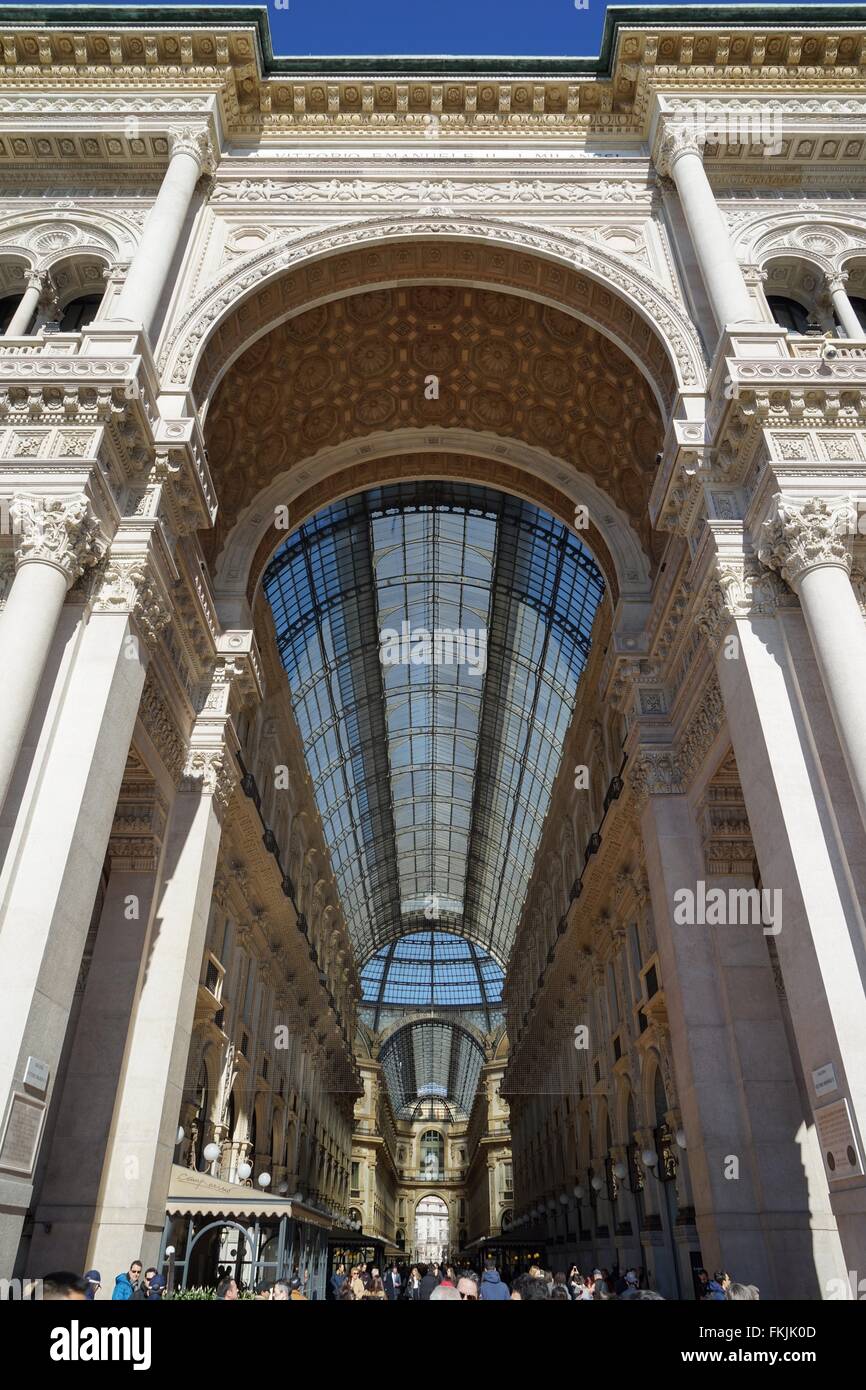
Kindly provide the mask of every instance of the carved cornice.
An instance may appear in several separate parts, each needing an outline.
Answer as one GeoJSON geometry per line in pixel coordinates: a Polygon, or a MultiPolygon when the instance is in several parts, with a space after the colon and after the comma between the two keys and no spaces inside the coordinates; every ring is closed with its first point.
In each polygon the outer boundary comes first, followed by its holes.
{"type": "Polygon", "coordinates": [[[10,507],[17,567],[33,562],[48,564],[62,571],[66,579],[67,587],[71,587],[87,569],[98,563],[104,544],[100,537],[98,524],[88,499],[84,494],[70,497],[48,497],[38,494],[17,494],[10,507]]]}
{"type": "Polygon", "coordinates": [[[829,565],[844,568],[850,575],[857,524],[856,509],[849,497],[797,499],[778,494],[774,497],[772,512],[761,528],[758,554],[763,565],[779,572],[786,583],[795,588],[804,575],[816,568],[829,565]]]}
{"type": "Polygon", "coordinates": [[[841,24],[800,7],[770,16],[746,11],[735,26],[709,14],[699,26],[687,11],[654,16],[614,10],[608,14],[598,58],[345,58],[275,57],[265,10],[228,17],[215,10],[129,11],[99,8],[77,10],[71,28],[68,17],[22,7],[6,17],[1,55],[12,98],[28,76],[78,113],[81,91],[97,73],[109,90],[93,94],[104,110],[123,110],[129,89],[159,95],[169,112],[202,111],[215,94],[231,133],[257,135],[263,131],[322,139],[459,136],[514,141],[522,137],[571,138],[590,132],[642,132],[658,89],[691,102],[696,86],[727,99],[742,85],[744,102],[766,88],[781,100],[792,87],[800,94],[830,93],[840,107],[852,100],[863,62],[863,34],[850,19],[841,24]]]}

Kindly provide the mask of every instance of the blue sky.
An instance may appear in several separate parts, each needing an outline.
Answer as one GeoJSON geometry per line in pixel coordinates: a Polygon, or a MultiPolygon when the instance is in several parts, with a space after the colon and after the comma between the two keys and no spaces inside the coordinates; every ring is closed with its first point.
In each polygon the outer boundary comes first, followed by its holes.
{"type": "MultiPolygon", "coordinates": [[[[288,0],[289,10],[278,10],[270,0],[268,6],[275,53],[286,56],[360,54],[386,55],[415,54],[594,56],[599,50],[606,6],[602,0],[588,0],[589,9],[576,10],[574,0],[288,0]]],[[[115,0],[96,0],[109,5],[115,0]]],[[[643,0],[651,5],[662,0],[643,0]]]]}

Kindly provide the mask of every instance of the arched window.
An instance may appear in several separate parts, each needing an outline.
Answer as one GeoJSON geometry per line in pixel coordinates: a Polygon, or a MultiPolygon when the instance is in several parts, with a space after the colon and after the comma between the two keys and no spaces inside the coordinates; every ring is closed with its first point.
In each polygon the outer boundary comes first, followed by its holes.
{"type": "Polygon", "coordinates": [[[95,318],[102,300],[102,294],[86,294],[72,300],[66,305],[59,322],[60,332],[78,332],[95,318]]]}
{"type": "Polygon", "coordinates": [[[229,1098],[226,1123],[227,1125],[227,1136],[230,1140],[234,1140],[236,1125],[236,1107],[235,1103],[234,1092],[232,1091],[229,1098]]]}
{"type": "Polygon", "coordinates": [[[850,297],[850,302],[864,334],[866,334],[866,299],[857,297],[850,297]]]}
{"type": "Polygon", "coordinates": [[[421,1136],[420,1147],[421,1170],[427,1178],[436,1178],[443,1174],[444,1168],[444,1138],[440,1132],[433,1130],[428,1130],[421,1136]]]}
{"type": "Polygon", "coordinates": [[[18,307],[21,301],[20,293],[0,298],[0,334],[5,334],[18,307]]]}
{"type": "Polygon", "coordinates": [[[776,324],[798,334],[804,334],[808,331],[809,321],[809,314],[805,307],[797,301],[785,296],[774,296],[768,296],[767,302],[776,324]]]}
{"type": "Polygon", "coordinates": [[[203,1151],[209,1141],[207,1137],[207,1127],[210,1103],[207,1068],[203,1062],[199,1074],[196,1090],[196,1111],[193,1121],[193,1142],[195,1150],[195,1165],[198,1171],[204,1172],[208,1170],[210,1166],[203,1156],[203,1151]]]}

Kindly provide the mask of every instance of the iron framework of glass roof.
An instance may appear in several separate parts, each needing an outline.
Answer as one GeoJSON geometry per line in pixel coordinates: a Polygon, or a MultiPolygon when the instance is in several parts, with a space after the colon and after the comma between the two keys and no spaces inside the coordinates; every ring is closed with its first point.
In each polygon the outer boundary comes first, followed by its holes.
{"type": "Polygon", "coordinates": [[[496,1010],[501,1003],[503,979],[502,968],[471,941],[451,933],[431,931],[410,933],[382,947],[364,966],[361,976],[363,1002],[375,1006],[377,1028],[380,1009],[391,1007],[480,1008],[486,1010],[489,1024],[491,1010],[496,1010]]]}
{"type": "Polygon", "coordinates": [[[334,504],[304,524],[282,545],[265,572],[264,586],[274,614],[277,639],[359,967],[388,943],[419,929],[458,933],[505,965],[513,942],[603,588],[599,568],[574,532],[533,505],[490,489],[429,481],[376,489],[334,504]]]}
{"type": "Polygon", "coordinates": [[[429,1098],[451,1104],[448,1108],[467,1117],[471,1110],[484,1060],[483,1050],[471,1034],[453,1022],[438,1020],[421,1020],[407,1023],[390,1036],[383,1045],[380,1058],[390,1098],[396,1114],[405,1118],[417,1111],[419,1099],[429,1098]]]}

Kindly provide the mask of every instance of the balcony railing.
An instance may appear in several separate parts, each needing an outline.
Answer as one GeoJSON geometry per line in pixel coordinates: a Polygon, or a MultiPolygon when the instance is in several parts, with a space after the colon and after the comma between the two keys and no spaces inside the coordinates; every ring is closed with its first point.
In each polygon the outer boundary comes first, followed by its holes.
{"type": "Polygon", "coordinates": [[[459,1182],[463,1180],[464,1172],[462,1168],[432,1170],[400,1169],[400,1175],[401,1181],[412,1182],[435,1183],[459,1182]]]}

